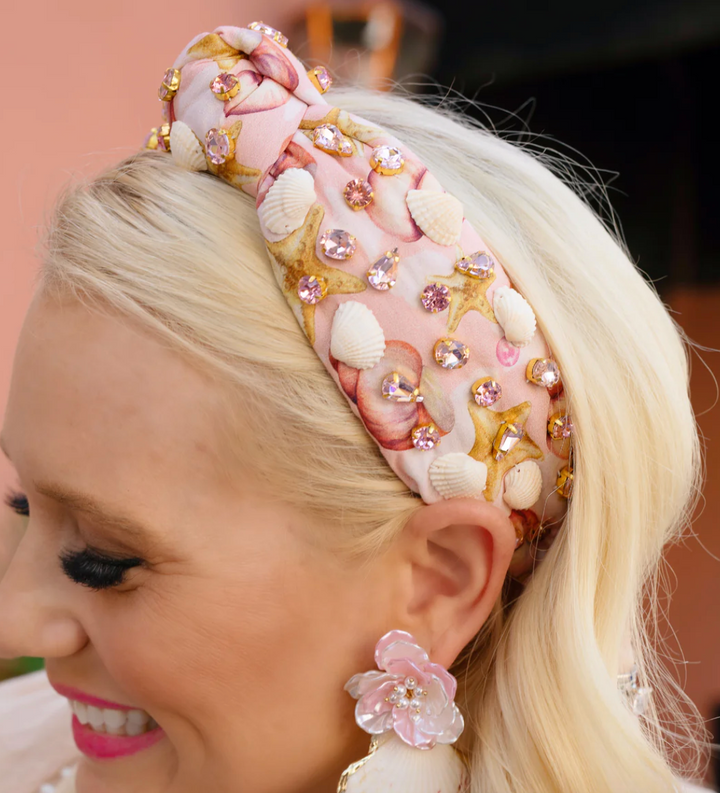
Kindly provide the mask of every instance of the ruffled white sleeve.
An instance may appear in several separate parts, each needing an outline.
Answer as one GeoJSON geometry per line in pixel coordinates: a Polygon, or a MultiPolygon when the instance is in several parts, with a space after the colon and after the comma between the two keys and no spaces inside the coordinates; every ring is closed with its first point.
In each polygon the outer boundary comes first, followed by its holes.
{"type": "Polygon", "coordinates": [[[63,769],[76,764],[80,756],[73,739],[71,728],[71,713],[66,699],[58,695],[49,684],[45,671],[39,671],[0,683],[0,793],[38,793],[43,785],[60,781],[60,774],[63,769]]]}

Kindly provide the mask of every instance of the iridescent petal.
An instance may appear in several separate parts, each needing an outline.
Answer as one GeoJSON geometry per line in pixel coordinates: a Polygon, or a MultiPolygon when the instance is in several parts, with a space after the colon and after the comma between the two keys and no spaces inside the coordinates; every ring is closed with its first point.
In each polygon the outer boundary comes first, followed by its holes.
{"type": "Polygon", "coordinates": [[[428,663],[422,668],[426,673],[434,675],[440,682],[443,686],[448,697],[447,699],[454,700],[457,689],[457,682],[454,676],[449,673],[445,668],[438,664],[432,663],[428,663]]]}
{"type": "Polygon", "coordinates": [[[349,692],[352,697],[356,699],[378,688],[385,683],[395,679],[394,676],[377,670],[373,670],[368,672],[354,675],[344,686],[345,690],[349,692]]]}
{"type": "Polygon", "coordinates": [[[436,737],[437,742],[444,744],[454,743],[460,736],[464,729],[464,720],[461,713],[454,703],[452,707],[454,718],[452,724],[443,732],[436,737]]]}
{"type": "Polygon", "coordinates": [[[408,709],[400,710],[396,708],[392,711],[393,721],[392,727],[397,735],[406,743],[416,748],[423,749],[430,749],[436,744],[436,737],[426,734],[422,727],[422,721],[415,723],[410,719],[408,709]]]}
{"type": "Polygon", "coordinates": [[[377,666],[381,669],[385,669],[388,661],[394,658],[405,658],[419,665],[427,663],[429,659],[427,654],[417,643],[414,637],[405,631],[393,630],[384,635],[378,642],[375,651],[375,659],[377,666]]]}
{"type": "Polygon", "coordinates": [[[362,696],[357,702],[355,710],[356,722],[364,730],[372,734],[378,734],[386,731],[391,728],[393,705],[387,699],[392,692],[396,681],[392,680],[385,683],[378,688],[362,696]]]}
{"type": "Polygon", "coordinates": [[[388,659],[386,666],[386,671],[392,675],[403,679],[407,677],[414,677],[421,688],[425,688],[429,686],[434,679],[433,676],[424,673],[422,665],[415,664],[406,657],[388,659]]]}

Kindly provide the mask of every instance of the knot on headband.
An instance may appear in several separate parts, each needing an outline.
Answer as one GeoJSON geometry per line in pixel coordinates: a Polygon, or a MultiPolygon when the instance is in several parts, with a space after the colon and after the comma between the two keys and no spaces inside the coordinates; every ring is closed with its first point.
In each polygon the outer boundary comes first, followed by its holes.
{"type": "Polygon", "coordinates": [[[473,497],[493,502],[511,517],[519,542],[510,573],[522,577],[556,534],[572,492],[572,422],[567,412],[560,370],[538,326],[533,308],[514,286],[501,262],[465,217],[463,207],[403,142],[366,119],[328,104],[324,96],[332,80],[322,66],[306,72],[280,32],[260,22],[245,28],[225,26],[193,38],[165,74],[159,90],[164,123],[146,138],[145,147],[165,149],[181,167],[212,173],[255,198],[260,226],[278,284],[311,345],[396,474],[427,503],[454,497],[473,497]]]}

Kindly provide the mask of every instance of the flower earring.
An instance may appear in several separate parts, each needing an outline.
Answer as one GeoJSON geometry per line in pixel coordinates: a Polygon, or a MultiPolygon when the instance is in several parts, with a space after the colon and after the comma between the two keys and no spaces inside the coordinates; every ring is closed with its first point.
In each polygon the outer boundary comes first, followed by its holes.
{"type": "Polygon", "coordinates": [[[416,793],[462,793],[469,789],[469,776],[465,762],[451,744],[456,742],[464,728],[464,720],[454,700],[457,687],[457,680],[443,667],[430,661],[427,652],[418,645],[414,637],[405,631],[393,630],[384,635],[375,646],[375,659],[378,669],[354,675],[344,687],[357,701],[355,713],[357,725],[373,736],[367,756],[349,766],[340,779],[337,793],[379,793],[386,790],[407,790],[416,793]]]}

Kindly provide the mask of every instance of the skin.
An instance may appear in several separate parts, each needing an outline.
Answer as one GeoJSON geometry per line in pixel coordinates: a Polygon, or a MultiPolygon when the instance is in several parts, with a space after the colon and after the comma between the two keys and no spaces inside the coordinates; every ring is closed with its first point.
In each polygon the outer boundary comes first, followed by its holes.
{"type": "Polygon", "coordinates": [[[265,498],[248,469],[228,477],[216,382],[127,319],[91,310],[75,301],[55,302],[38,293],[30,308],[18,344],[2,437],[30,506],[30,518],[23,530],[5,530],[0,543],[0,657],[44,656],[49,679],[109,700],[144,709],[165,729],[166,737],[152,748],[127,758],[102,762],[82,758],[77,781],[78,793],[191,793],[201,790],[265,793],[334,793],[341,771],[368,752],[369,736],[354,724],[354,701],[342,688],[352,674],[376,668],[372,655],[378,638],[392,628],[410,631],[436,662],[448,667],[485,621],[501,589],[516,539],[512,522],[493,505],[466,498],[422,506],[387,552],[365,565],[351,564],[317,543],[321,528],[291,505],[265,498]],[[69,580],[59,564],[59,553],[88,545],[112,555],[141,557],[146,563],[129,571],[122,586],[97,592],[69,580]],[[141,535],[110,525],[88,509],[63,503],[47,493],[47,483],[103,501],[111,515],[128,514],[148,527],[141,535]]]}

